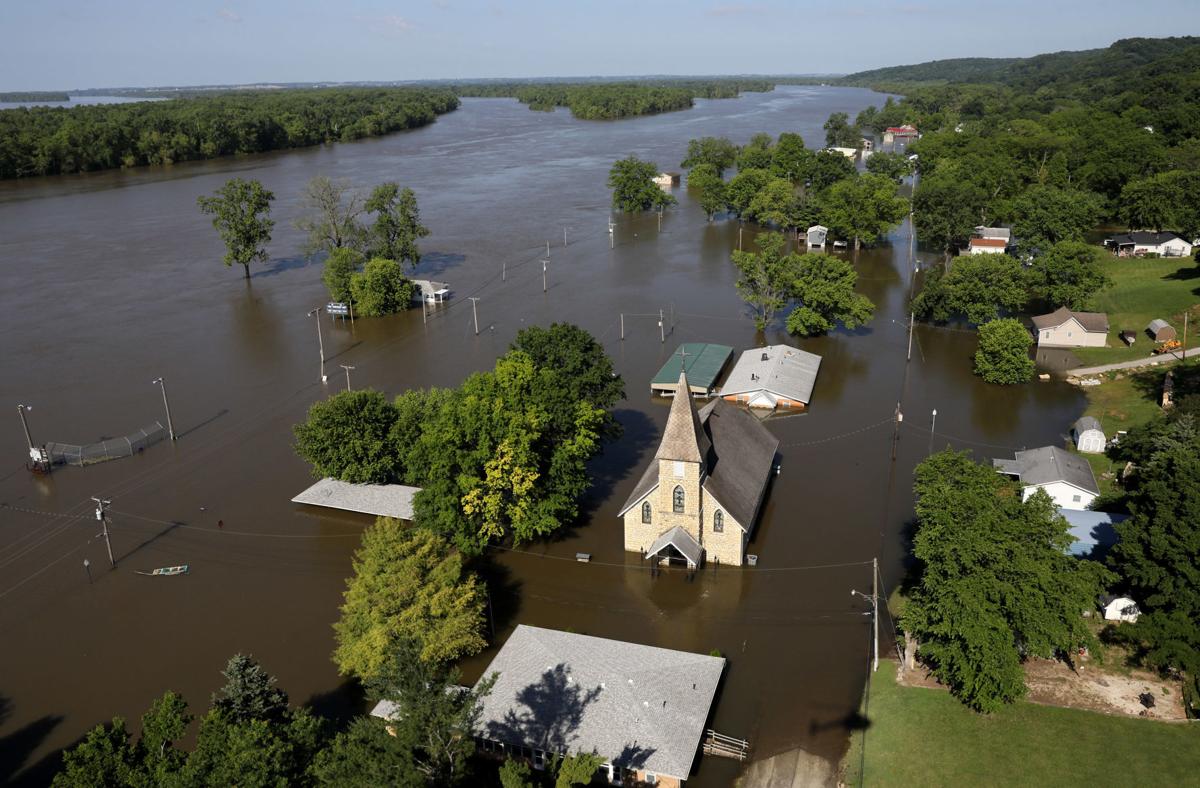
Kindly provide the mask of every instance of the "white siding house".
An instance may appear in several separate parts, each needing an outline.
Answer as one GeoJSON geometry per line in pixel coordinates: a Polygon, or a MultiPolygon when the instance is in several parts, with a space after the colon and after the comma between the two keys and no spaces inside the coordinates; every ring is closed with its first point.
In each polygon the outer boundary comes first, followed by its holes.
{"type": "Polygon", "coordinates": [[[1058,508],[1081,510],[1087,509],[1100,492],[1089,463],[1081,457],[1057,447],[1043,447],[1036,449],[1015,452],[1015,460],[994,459],[992,464],[998,472],[1016,478],[1023,485],[1023,500],[1028,500],[1040,489],[1045,490],[1058,508]]]}
{"type": "Polygon", "coordinates": [[[1152,232],[1138,231],[1108,238],[1104,244],[1119,256],[1143,256],[1149,254],[1154,254],[1164,257],[1189,257],[1193,251],[1193,244],[1170,232],[1152,232]]]}
{"type": "Polygon", "coordinates": [[[1107,315],[1103,313],[1076,312],[1061,306],[1056,312],[1033,317],[1032,321],[1036,332],[1038,347],[1104,347],[1107,343],[1109,327],[1107,315]]]}
{"type": "Polygon", "coordinates": [[[1005,253],[1007,245],[1007,241],[999,238],[971,238],[968,247],[968,253],[972,255],[985,254],[1001,254],[1005,253]]]}

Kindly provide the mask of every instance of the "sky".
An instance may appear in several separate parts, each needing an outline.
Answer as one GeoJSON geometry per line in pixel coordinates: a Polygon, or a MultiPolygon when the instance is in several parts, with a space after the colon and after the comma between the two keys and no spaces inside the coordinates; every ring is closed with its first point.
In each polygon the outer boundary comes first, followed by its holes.
{"type": "Polygon", "coordinates": [[[826,0],[686,2],[682,0],[412,0],[405,2],[371,0],[0,0],[0,91],[290,82],[671,74],[832,74],[953,57],[1008,57],[1105,46],[1120,38],[1200,34],[1200,0],[826,0]]]}

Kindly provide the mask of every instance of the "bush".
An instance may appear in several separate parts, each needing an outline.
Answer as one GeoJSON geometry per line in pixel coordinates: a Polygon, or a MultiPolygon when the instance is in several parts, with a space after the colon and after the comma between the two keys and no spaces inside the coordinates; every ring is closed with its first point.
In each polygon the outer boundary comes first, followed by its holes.
{"type": "Polygon", "coordinates": [[[366,316],[383,316],[408,309],[414,297],[415,285],[403,275],[403,268],[398,262],[382,258],[375,258],[367,262],[362,272],[353,274],[350,280],[350,289],[359,314],[366,316]]]}

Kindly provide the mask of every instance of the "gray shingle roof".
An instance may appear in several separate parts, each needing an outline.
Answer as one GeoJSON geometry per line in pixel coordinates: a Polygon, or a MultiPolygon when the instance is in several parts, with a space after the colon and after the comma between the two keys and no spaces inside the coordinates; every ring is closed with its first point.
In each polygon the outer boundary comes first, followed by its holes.
{"type": "Polygon", "coordinates": [[[712,438],[713,450],[710,454],[707,477],[703,485],[748,534],[752,531],[770,476],[779,442],[758,419],[744,409],[721,400],[713,400],[701,412],[701,417],[712,438]]]}
{"type": "Polygon", "coordinates": [[[703,547],[685,530],[681,526],[676,526],[665,532],[656,539],[647,553],[646,558],[655,556],[669,545],[674,547],[681,554],[693,565],[699,565],[703,552],[703,547]]]}
{"type": "Polygon", "coordinates": [[[1170,232],[1135,231],[1130,233],[1114,236],[1107,240],[1108,245],[1160,245],[1179,238],[1177,234],[1170,232]]]}
{"type": "Polygon", "coordinates": [[[1037,329],[1041,330],[1058,327],[1073,317],[1087,332],[1096,332],[1107,333],[1109,328],[1108,316],[1104,313],[1073,311],[1064,306],[1048,314],[1033,317],[1032,322],[1037,329]]]}
{"type": "Polygon", "coordinates": [[[1098,430],[1103,432],[1100,422],[1095,417],[1087,416],[1083,416],[1075,422],[1074,428],[1077,435],[1089,430],[1098,430]]]}
{"type": "Polygon", "coordinates": [[[413,516],[413,498],[422,488],[400,485],[353,484],[330,478],[325,478],[305,490],[292,499],[292,502],[407,520],[411,520],[413,516]]]}
{"type": "Polygon", "coordinates": [[[681,371],[662,440],[654,459],[678,460],[698,463],[703,461],[710,445],[708,437],[703,430],[692,400],[685,372],[681,371]]]}
{"type": "Polygon", "coordinates": [[[529,626],[519,625],[482,675],[498,674],[496,683],[484,700],[475,732],[487,739],[559,753],[593,750],[615,764],[684,779],[689,775],[726,661],[721,658],[529,626]]]}
{"type": "Polygon", "coordinates": [[[1084,458],[1057,447],[1043,447],[1035,449],[1015,452],[1015,461],[994,460],[992,465],[1002,472],[1017,474],[1024,485],[1042,485],[1062,481],[1094,494],[1099,494],[1099,489],[1090,465],[1084,458]]]}
{"type": "Polygon", "coordinates": [[[744,351],[722,388],[721,395],[726,396],[762,390],[766,390],[779,396],[808,404],[811,399],[822,357],[785,345],[773,345],[744,351]]]}

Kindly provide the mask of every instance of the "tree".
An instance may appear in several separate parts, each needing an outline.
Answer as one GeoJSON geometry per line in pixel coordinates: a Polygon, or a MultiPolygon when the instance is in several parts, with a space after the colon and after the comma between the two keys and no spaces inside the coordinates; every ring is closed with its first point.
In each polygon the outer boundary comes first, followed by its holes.
{"type": "Polygon", "coordinates": [[[971,236],[987,201],[987,194],[974,184],[935,176],[922,177],[913,196],[913,219],[918,237],[925,243],[942,251],[946,259],[971,236]]]}
{"type": "Polygon", "coordinates": [[[402,266],[393,260],[376,257],[368,261],[361,272],[352,274],[350,281],[350,288],[354,303],[358,305],[360,314],[366,316],[383,316],[406,310],[410,307],[416,292],[414,283],[404,276],[402,266]]]}
{"type": "Polygon", "coordinates": [[[526,761],[507,758],[499,769],[499,776],[502,788],[534,788],[534,784],[530,781],[531,769],[526,761]]]}
{"type": "Polygon", "coordinates": [[[482,633],[484,618],[484,589],[476,576],[465,569],[462,557],[438,534],[388,518],[380,518],[366,530],[353,562],[354,572],[347,585],[339,620],[334,624],[336,646],[333,657],[340,673],[370,680],[381,675],[405,640],[417,643],[421,662],[440,663],[477,653],[487,645],[482,633]]]}
{"type": "Polygon", "coordinates": [[[979,343],[975,358],[975,372],[989,383],[1006,384],[1025,383],[1033,377],[1035,366],[1029,355],[1029,348],[1033,341],[1029,331],[1016,319],[1006,318],[989,321],[979,327],[979,343]]]}
{"type": "Polygon", "coordinates": [[[676,198],[656,185],[652,180],[660,173],[656,164],[639,160],[634,154],[613,164],[608,177],[608,185],[613,191],[612,206],[617,210],[624,212],[636,212],[676,204],[676,198]]]}
{"type": "Polygon", "coordinates": [[[296,452],[311,464],[315,476],[336,478],[350,483],[392,483],[398,479],[399,461],[391,441],[391,432],[398,417],[397,410],[382,393],[367,389],[341,392],[311,405],[305,421],[294,428],[296,452]]]}
{"type": "Polygon", "coordinates": [[[336,249],[346,247],[358,249],[363,245],[364,230],[358,220],[364,209],[361,196],[351,190],[348,183],[343,181],[334,181],[325,176],[314,176],[305,186],[302,201],[309,214],[297,222],[298,228],[309,234],[304,249],[310,255],[323,251],[328,253],[336,249]]]}
{"type": "Polygon", "coordinates": [[[212,708],[224,714],[228,719],[238,722],[252,720],[281,721],[288,710],[288,697],[286,692],[275,686],[277,680],[265,671],[252,657],[238,653],[231,657],[222,675],[227,679],[220,692],[213,695],[212,708]]]}
{"type": "Polygon", "coordinates": [[[897,184],[913,172],[913,164],[905,154],[883,151],[873,153],[866,161],[866,168],[869,173],[880,175],[888,178],[897,184]]]}
{"type": "MultiPolygon", "coordinates": [[[[737,159],[738,148],[732,141],[723,137],[705,137],[689,140],[686,156],[679,167],[694,169],[702,165],[709,165],[714,168],[718,177],[722,176],[724,171],[732,167],[737,159]]],[[[689,181],[694,174],[689,172],[689,181]]]]}
{"type": "Polygon", "coordinates": [[[1074,310],[1086,309],[1095,293],[1112,284],[1099,265],[1104,253],[1099,248],[1083,242],[1073,241],[1061,241],[1042,254],[1034,258],[1027,272],[1027,280],[1030,291],[1037,297],[1046,300],[1052,308],[1064,306],[1074,310]]]}
{"type": "Polygon", "coordinates": [[[1097,563],[1077,559],[1066,552],[1073,538],[1049,496],[1040,490],[1025,503],[1016,483],[973,461],[968,454],[948,450],[933,455],[917,466],[914,486],[917,522],[913,545],[918,574],[901,620],[904,631],[919,642],[918,656],[930,664],[939,680],[967,705],[979,711],[991,712],[1025,694],[1021,662],[1030,656],[1052,658],[1093,642],[1081,613],[1090,608],[1106,574],[1097,563]]]}
{"type": "Polygon", "coordinates": [[[1016,198],[1012,204],[1013,231],[1022,250],[1045,250],[1061,241],[1082,241],[1085,232],[1095,227],[1101,214],[1102,201],[1099,196],[1088,192],[1064,189],[1050,186],[1033,186],[1016,198]]]}
{"type": "Polygon", "coordinates": [[[784,229],[800,226],[804,218],[801,203],[795,188],[788,179],[771,177],[752,198],[746,210],[746,218],[765,224],[771,224],[784,229]]]}
{"type": "Polygon", "coordinates": [[[732,259],[740,274],[736,287],[743,298],[754,311],[756,328],[761,331],[771,324],[777,311],[787,304],[796,275],[799,256],[794,254],[782,255],[785,238],[779,233],[763,233],[758,236],[757,241],[760,252],[732,251],[732,259]]]}
{"type": "Polygon", "coordinates": [[[809,160],[809,170],[801,174],[808,187],[818,192],[824,191],[838,181],[853,177],[856,173],[854,163],[836,151],[821,150],[815,152],[809,160]]]}
{"type": "Polygon", "coordinates": [[[275,721],[256,719],[238,721],[213,708],[201,721],[196,743],[177,779],[177,783],[183,785],[289,785],[306,784],[308,770],[324,738],[322,722],[305,708],[290,709],[282,719],[275,721]]]}
{"type": "Polygon", "coordinates": [[[799,304],[788,316],[786,324],[789,333],[809,336],[823,334],[834,328],[839,321],[848,328],[854,328],[869,321],[874,313],[874,305],[869,299],[855,291],[857,274],[851,262],[830,255],[810,253],[799,256],[797,269],[790,293],[799,304]]]}
{"type": "Polygon", "coordinates": [[[557,766],[555,788],[568,788],[575,785],[589,785],[596,773],[605,762],[604,758],[595,753],[580,752],[573,755],[567,755],[560,760],[557,766]]]}
{"type": "Polygon", "coordinates": [[[1128,182],[1120,194],[1120,216],[1130,229],[1147,229],[1156,231],[1171,230],[1179,232],[1190,240],[1200,233],[1200,176],[1195,171],[1175,170],[1128,182]]]}
{"type": "Polygon", "coordinates": [[[345,247],[341,247],[330,252],[325,261],[322,273],[322,279],[328,290],[332,301],[339,302],[345,302],[351,299],[351,283],[353,275],[362,267],[364,260],[363,255],[356,250],[345,247]]]}
{"type": "Polygon", "coordinates": [[[766,170],[770,168],[773,156],[772,151],[773,141],[770,136],[764,133],[756,133],[748,143],[739,150],[737,160],[737,165],[739,172],[747,170],[766,170]]]}
{"type": "MultiPolygon", "coordinates": [[[[544,381],[538,388],[542,393],[541,401],[559,433],[566,436],[575,428],[579,401],[607,411],[625,398],[624,381],[616,372],[602,345],[587,331],[571,323],[554,323],[548,328],[533,326],[520,330],[509,349],[526,354],[544,381]]],[[[619,426],[607,412],[604,417],[610,422],[605,431],[610,437],[619,434],[619,426]]]]}
{"type": "Polygon", "coordinates": [[[135,783],[140,775],[136,755],[123,719],[116,716],[110,725],[98,725],[90,730],[82,742],[63,753],[63,769],[53,777],[53,786],[65,788],[82,788],[96,786],[104,788],[121,788],[135,783]]]}
{"type": "Polygon", "coordinates": [[[908,211],[908,201],[897,195],[894,182],[883,175],[866,174],[837,182],[830,187],[822,199],[822,213],[825,223],[837,233],[853,239],[855,249],[860,249],[863,239],[872,240],[885,234],[898,225],[908,211]]]}
{"type": "Polygon", "coordinates": [[[770,170],[773,175],[780,178],[785,178],[793,183],[800,183],[812,167],[813,152],[808,150],[800,134],[785,132],[780,134],[776,143],[772,150],[770,170]]]}
{"type": "Polygon", "coordinates": [[[935,268],[926,278],[922,290],[913,301],[912,309],[918,317],[946,321],[957,315],[964,315],[971,323],[982,324],[999,317],[1002,311],[1016,312],[1025,305],[1027,298],[1024,275],[1020,263],[1013,257],[1006,255],[968,255],[957,258],[947,273],[935,268]]]}
{"type": "Polygon", "coordinates": [[[317,753],[311,768],[311,773],[319,785],[341,788],[375,788],[379,786],[390,786],[396,788],[424,788],[427,784],[425,775],[416,769],[411,744],[388,732],[388,724],[375,717],[359,717],[352,721],[348,729],[338,734],[330,744],[317,753]]]}
{"type": "Polygon", "coordinates": [[[700,196],[700,204],[711,222],[716,212],[725,210],[727,200],[726,185],[715,166],[708,163],[697,164],[688,174],[687,183],[688,188],[696,190],[700,196]]]}
{"type": "Polygon", "coordinates": [[[168,691],[153,703],[150,709],[141,717],[142,729],[137,751],[142,761],[142,767],[150,785],[163,785],[168,783],[171,776],[179,772],[186,761],[187,753],[173,746],[183,738],[193,718],[184,699],[176,693],[168,691]]]}
{"type": "Polygon", "coordinates": [[[249,265],[256,261],[265,262],[268,258],[265,246],[271,239],[271,233],[274,223],[269,217],[273,193],[265,189],[258,180],[229,179],[212,197],[200,196],[197,201],[202,213],[213,216],[212,224],[227,247],[223,260],[226,266],[237,264],[243,265],[245,278],[249,279],[249,265]]]}
{"type": "Polygon", "coordinates": [[[771,179],[770,173],[763,169],[740,169],[726,186],[725,192],[729,207],[738,217],[745,217],[748,213],[752,201],[771,179]]]}
{"type": "Polygon", "coordinates": [[[836,147],[857,148],[861,147],[862,134],[860,129],[848,123],[848,114],[844,112],[835,112],[830,115],[823,126],[826,133],[825,139],[827,147],[836,147]]]}
{"type": "Polygon", "coordinates": [[[369,682],[369,693],[372,697],[390,701],[399,712],[387,721],[390,732],[411,751],[413,765],[430,785],[453,785],[463,777],[467,761],[476,749],[470,734],[476,727],[482,708],[483,699],[489,694],[496,678],[495,674],[483,678],[471,689],[459,690],[460,676],[456,670],[422,659],[423,649],[413,641],[400,641],[381,672],[369,682]]]}
{"type": "Polygon", "coordinates": [[[376,219],[369,231],[369,253],[374,257],[408,263],[415,267],[421,258],[417,240],[430,234],[429,230],[421,224],[415,193],[409,188],[400,189],[396,182],[385,182],[374,189],[364,204],[365,211],[376,214],[376,219]]]}

